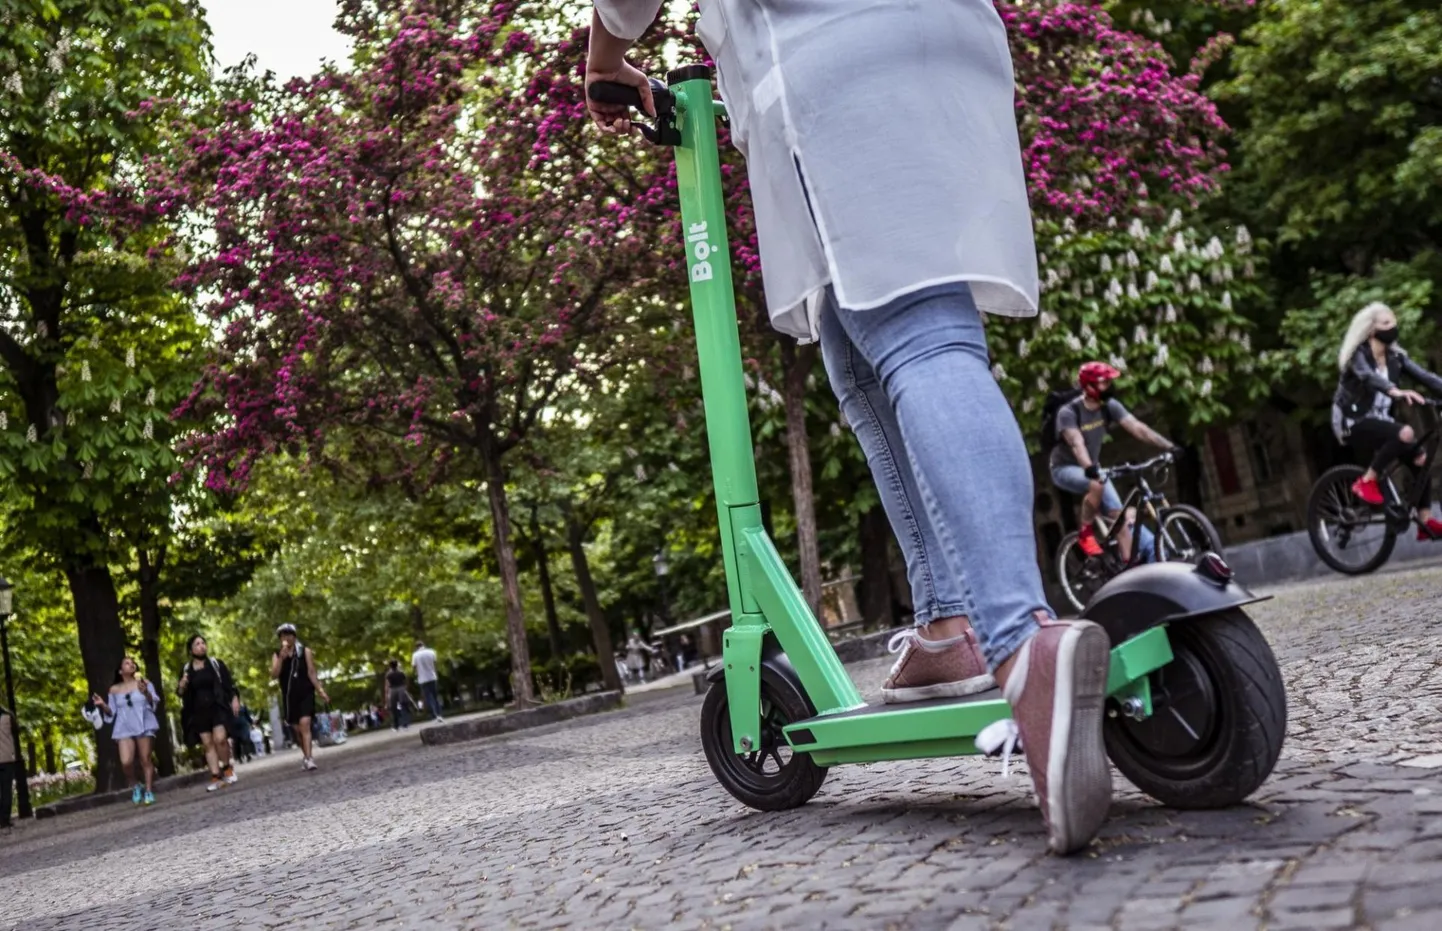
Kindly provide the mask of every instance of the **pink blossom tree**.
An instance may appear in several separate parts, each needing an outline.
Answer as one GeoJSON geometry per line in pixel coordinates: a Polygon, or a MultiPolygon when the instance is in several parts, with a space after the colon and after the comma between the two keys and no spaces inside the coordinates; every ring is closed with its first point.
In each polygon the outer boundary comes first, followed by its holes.
{"type": "Polygon", "coordinates": [[[621,348],[636,311],[617,302],[617,292],[654,272],[654,244],[635,230],[666,192],[640,179],[630,165],[591,158],[576,62],[583,48],[564,38],[541,49],[507,2],[480,7],[451,0],[345,0],[338,24],[358,45],[352,71],[327,68],[313,78],[234,97],[212,125],[195,128],[176,178],[192,192],[213,243],[184,280],[207,304],[221,332],[221,352],[189,403],[224,411],[226,427],[196,440],[192,452],[214,486],[242,486],[258,456],[285,451],[374,482],[395,482],[417,496],[442,481],[483,484],[489,500],[494,548],[505,598],[514,695],[521,706],[534,696],[508,498],[507,455],[527,438],[562,392],[585,392],[621,348]]]}

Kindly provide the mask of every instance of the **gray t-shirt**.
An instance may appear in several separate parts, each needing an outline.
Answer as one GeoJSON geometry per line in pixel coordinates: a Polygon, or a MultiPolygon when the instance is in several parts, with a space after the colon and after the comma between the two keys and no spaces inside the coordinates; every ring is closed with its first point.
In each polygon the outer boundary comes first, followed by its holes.
{"type": "Polygon", "coordinates": [[[1083,397],[1079,397],[1064,405],[1057,411],[1056,424],[1057,443],[1051,454],[1050,463],[1051,468],[1069,465],[1080,465],[1065,438],[1065,430],[1078,429],[1082,434],[1087,451],[1093,463],[1100,464],[1099,456],[1101,447],[1109,427],[1132,416],[1122,403],[1115,399],[1108,400],[1105,407],[1092,410],[1086,406],[1083,397]]]}
{"type": "Polygon", "coordinates": [[[434,650],[426,647],[415,651],[412,658],[412,662],[416,675],[416,680],[419,684],[437,681],[436,664],[437,658],[434,650]]]}

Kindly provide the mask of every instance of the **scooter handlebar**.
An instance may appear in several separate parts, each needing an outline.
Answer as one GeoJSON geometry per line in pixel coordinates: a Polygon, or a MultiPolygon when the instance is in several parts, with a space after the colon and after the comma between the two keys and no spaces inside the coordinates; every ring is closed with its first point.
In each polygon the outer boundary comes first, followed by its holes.
{"type": "MultiPolygon", "coordinates": [[[[633,86],[610,81],[599,81],[589,85],[588,94],[591,100],[600,103],[626,106],[638,109],[642,106],[641,96],[638,89],[633,86]]],[[[653,94],[655,89],[653,85],[653,94]]]]}

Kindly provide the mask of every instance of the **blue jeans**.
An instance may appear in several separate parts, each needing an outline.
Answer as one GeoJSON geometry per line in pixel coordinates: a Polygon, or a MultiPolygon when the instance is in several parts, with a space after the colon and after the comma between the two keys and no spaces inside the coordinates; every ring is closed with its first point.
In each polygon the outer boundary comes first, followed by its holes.
{"type": "Polygon", "coordinates": [[[432,715],[433,719],[439,719],[441,706],[438,694],[438,684],[436,680],[421,682],[420,685],[427,711],[432,715]]]}
{"type": "Polygon", "coordinates": [[[990,667],[996,668],[1037,631],[1036,611],[1050,615],[1037,562],[1032,516],[1033,486],[1025,445],[1014,416],[991,373],[982,323],[966,284],[951,284],[914,292],[876,309],[855,312],[839,308],[829,290],[820,321],[821,349],[832,387],[867,459],[883,505],[905,557],[918,626],[949,617],[968,615],[990,667]]]}
{"type": "MultiPolygon", "coordinates": [[[[1085,496],[1090,488],[1090,481],[1080,465],[1063,465],[1052,468],[1051,477],[1055,486],[1074,495],[1085,496]]],[[[1153,562],[1155,557],[1154,535],[1147,526],[1137,525],[1134,543],[1134,551],[1141,562],[1153,562]]],[[[1101,513],[1109,518],[1115,517],[1122,509],[1122,501],[1113,483],[1109,479],[1104,486],[1101,505],[1101,513]]]]}

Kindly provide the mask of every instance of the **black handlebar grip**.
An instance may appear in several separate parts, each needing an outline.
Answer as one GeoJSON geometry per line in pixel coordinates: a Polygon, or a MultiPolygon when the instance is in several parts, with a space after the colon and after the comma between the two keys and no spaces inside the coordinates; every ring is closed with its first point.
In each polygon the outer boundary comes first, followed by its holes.
{"type": "Polygon", "coordinates": [[[599,81],[592,84],[588,90],[588,95],[594,102],[609,104],[622,105],[638,109],[642,108],[642,100],[638,89],[632,86],[609,81],[599,81]]]}

